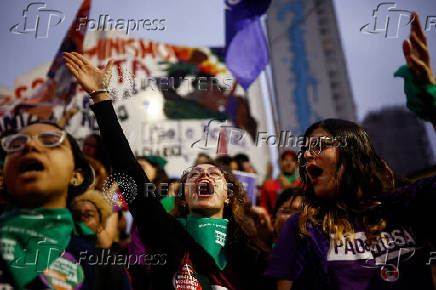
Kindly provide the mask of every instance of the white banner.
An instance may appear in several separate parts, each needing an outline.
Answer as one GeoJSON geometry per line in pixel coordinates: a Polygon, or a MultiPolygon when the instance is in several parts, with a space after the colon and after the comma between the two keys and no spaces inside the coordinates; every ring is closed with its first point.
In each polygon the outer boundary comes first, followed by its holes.
{"type": "MultiPolygon", "coordinates": [[[[141,39],[128,37],[119,32],[91,33],[85,39],[85,55],[96,65],[106,64],[111,57],[115,60],[111,88],[115,90],[114,104],[119,120],[135,154],[140,155],[159,155],[168,160],[166,170],[170,176],[178,177],[185,168],[192,165],[200,152],[215,157],[217,150],[219,132],[223,126],[226,130],[228,154],[244,153],[248,155],[258,172],[258,183],[262,182],[266,169],[266,164],[269,159],[269,152],[266,144],[254,144],[258,131],[266,131],[265,111],[259,83],[255,82],[245,95],[238,95],[238,90],[230,96],[219,91],[202,95],[195,99],[192,94],[193,88],[191,83],[193,75],[186,77],[174,92],[176,102],[167,95],[171,86],[168,68],[179,65],[193,67],[198,71],[207,72],[214,76],[221,86],[227,89],[232,85],[233,79],[223,63],[207,48],[192,49],[172,46],[141,39]],[[225,122],[216,121],[214,115],[222,114],[229,116],[225,122]],[[165,88],[157,78],[162,77],[170,88],[165,88]],[[167,102],[173,102],[169,109],[167,102]]],[[[66,126],[67,131],[80,141],[90,133],[99,132],[92,112],[89,108],[89,100],[84,91],[79,88],[69,107],[77,106],[82,110],[74,116],[66,126]]],[[[44,65],[17,78],[13,96],[9,96],[10,105],[31,95],[45,79],[49,65],[44,65]]],[[[0,123],[1,132],[11,127],[22,127],[36,118],[25,114],[15,117],[3,116],[0,123]]],[[[64,109],[62,106],[56,106],[52,116],[54,120],[59,119],[64,109]]],[[[6,98],[2,100],[7,105],[6,98]]]]}

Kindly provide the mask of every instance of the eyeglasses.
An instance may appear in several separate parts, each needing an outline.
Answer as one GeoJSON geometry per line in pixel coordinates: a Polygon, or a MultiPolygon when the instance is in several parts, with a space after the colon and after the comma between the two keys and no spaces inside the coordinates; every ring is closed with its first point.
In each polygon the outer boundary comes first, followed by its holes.
{"type": "Polygon", "coordinates": [[[301,150],[298,153],[298,159],[299,163],[304,163],[304,153],[309,150],[310,153],[315,156],[319,156],[323,150],[324,150],[330,147],[339,147],[342,143],[337,140],[339,139],[335,137],[323,136],[322,136],[314,138],[310,138],[308,146],[301,146],[301,150]]]}
{"type": "Polygon", "coordinates": [[[198,167],[194,167],[194,168],[186,170],[184,174],[185,175],[187,175],[187,179],[194,179],[198,178],[204,174],[202,173],[207,173],[209,177],[210,177],[215,180],[216,180],[220,179],[224,177],[224,174],[222,170],[216,167],[210,167],[205,169],[198,167]]]}
{"type": "Polygon", "coordinates": [[[13,134],[5,137],[1,139],[1,143],[2,147],[5,152],[15,152],[23,149],[27,143],[31,139],[35,139],[38,144],[45,147],[49,147],[49,148],[58,146],[62,143],[65,138],[65,132],[57,130],[49,131],[40,133],[36,135],[31,136],[26,134],[13,134]]]}

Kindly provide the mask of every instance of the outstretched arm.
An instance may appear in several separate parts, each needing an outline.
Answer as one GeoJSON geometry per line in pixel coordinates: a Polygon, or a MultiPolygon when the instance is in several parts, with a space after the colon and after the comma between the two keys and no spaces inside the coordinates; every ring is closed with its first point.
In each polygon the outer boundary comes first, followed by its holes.
{"type": "Polygon", "coordinates": [[[427,42],[427,38],[424,33],[417,13],[413,12],[412,16],[413,20],[411,23],[410,38],[403,41],[403,52],[408,66],[415,76],[418,81],[424,84],[430,84],[434,85],[436,82],[433,71],[431,65],[430,57],[427,42]]]}
{"type": "Polygon", "coordinates": [[[168,266],[179,262],[189,242],[193,242],[180,223],[167,213],[154,195],[154,191],[149,189],[150,181],[137,161],[122,130],[114,110],[108,93],[104,92],[91,93],[93,92],[107,89],[110,80],[113,61],[109,61],[108,65],[100,71],[83,56],[77,53],[64,53],[66,65],[87,93],[91,95],[94,104],[92,108],[95,114],[105,146],[107,150],[114,173],[124,174],[133,180],[136,186],[136,193],[135,186],[121,186],[126,201],[130,201],[129,208],[136,221],[142,240],[145,244],[148,252],[168,254],[168,266]]]}
{"type": "Polygon", "coordinates": [[[408,66],[402,66],[394,75],[405,78],[404,88],[407,98],[407,107],[419,116],[423,120],[432,122],[436,131],[436,82],[434,73],[431,65],[430,56],[427,44],[427,39],[421,26],[417,13],[413,12],[411,19],[411,25],[410,38],[405,40],[403,44],[403,52],[408,66]]]}
{"type": "MultiPolygon", "coordinates": [[[[113,109],[108,92],[106,91],[110,81],[113,61],[111,59],[105,68],[101,70],[96,67],[87,59],[82,55],[74,52],[72,53],[64,53],[64,58],[67,66],[83,88],[90,96],[94,103],[92,108],[95,114],[105,146],[108,151],[111,165],[114,171],[121,174],[125,174],[135,182],[137,187],[137,192],[143,192],[144,186],[149,180],[136,160],[134,155],[119,123],[116,115],[113,109]]],[[[127,192],[128,188],[123,188],[124,194],[137,195],[133,192],[127,192]]]]}

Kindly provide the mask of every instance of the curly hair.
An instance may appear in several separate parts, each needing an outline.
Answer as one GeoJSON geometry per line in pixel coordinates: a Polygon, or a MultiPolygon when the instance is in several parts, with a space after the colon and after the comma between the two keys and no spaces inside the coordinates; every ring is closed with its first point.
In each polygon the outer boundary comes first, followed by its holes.
{"type": "Polygon", "coordinates": [[[339,160],[336,166],[337,174],[336,185],[337,200],[330,201],[316,195],[312,185],[308,180],[304,158],[304,154],[300,154],[299,170],[305,189],[305,205],[299,220],[299,227],[302,234],[307,235],[308,221],[321,226],[325,233],[334,236],[336,241],[348,234],[354,234],[354,229],[351,216],[358,214],[362,219],[363,228],[369,242],[373,244],[386,226],[386,222],[380,209],[381,202],[379,197],[379,193],[394,190],[394,175],[387,165],[376,153],[373,145],[366,131],[355,123],[338,119],[327,119],[315,123],[306,130],[303,140],[308,140],[312,132],[316,129],[324,129],[334,137],[340,139],[345,143],[338,147],[339,160]]]}
{"type": "Polygon", "coordinates": [[[105,226],[107,220],[112,213],[112,207],[110,203],[105,199],[102,192],[95,190],[87,190],[86,192],[73,198],[72,202],[70,207],[75,203],[82,201],[84,201],[91,202],[95,207],[98,211],[101,224],[105,226]]]}
{"type": "MultiPolygon", "coordinates": [[[[269,255],[269,249],[262,243],[258,237],[254,222],[250,217],[250,211],[251,205],[246,197],[243,186],[233,174],[228,172],[217,166],[212,162],[208,163],[221,169],[228,186],[228,195],[229,203],[224,205],[223,218],[228,219],[228,227],[227,231],[228,243],[228,253],[229,261],[234,265],[234,269],[246,269],[248,265],[259,267],[264,269],[269,255]]],[[[175,206],[170,214],[177,218],[184,218],[190,212],[185,197],[185,185],[187,178],[188,172],[184,172],[180,180],[181,188],[175,200],[175,206]]]]}

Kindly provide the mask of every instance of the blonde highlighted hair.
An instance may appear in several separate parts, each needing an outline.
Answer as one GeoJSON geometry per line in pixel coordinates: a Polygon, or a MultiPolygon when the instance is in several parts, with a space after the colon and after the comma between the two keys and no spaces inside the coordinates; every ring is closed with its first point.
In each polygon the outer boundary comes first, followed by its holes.
{"type": "MultiPolygon", "coordinates": [[[[301,235],[308,235],[308,228],[309,224],[320,226],[324,232],[337,241],[345,237],[353,236],[355,232],[354,226],[355,218],[359,218],[358,222],[364,228],[368,243],[375,243],[387,225],[381,209],[381,193],[394,190],[394,175],[387,165],[376,153],[372,143],[366,131],[355,123],[338,119],[327,119],[313,124],[305,131],[305,140],[309,140],[311,134],[315,129],[322,128],[334,137],[345,141],[341,146],[337,147],[338,153],[338,161],[336,165],[337,176],[336,181],[336,196],[334,201],[316,195],[307,175],[305,164],[304,154],[300,154],[299,169],[305,190],[305,200],[304,207],[299,220],[299,227],[301,235]]],[[[303,147],[303,153],[307,148],[303,147]]]]}
{"type": "Polygon", "coordinates": [[[101,222],[102,225],[105,226],[107,220],[112,213],[112,208],[111,204],[108,203],[101,192],[96,190],[88,190],[83,194],[76,197],[72,200],[72,204],[82,201],[84,201],[91,202],[96,208],[98,210],[101,222]]]}

